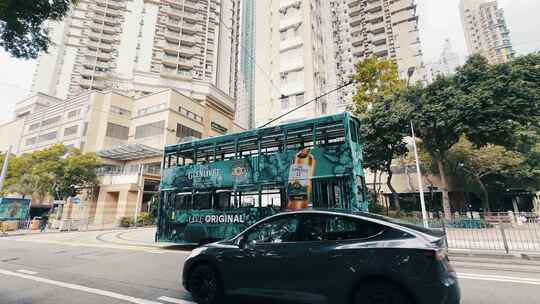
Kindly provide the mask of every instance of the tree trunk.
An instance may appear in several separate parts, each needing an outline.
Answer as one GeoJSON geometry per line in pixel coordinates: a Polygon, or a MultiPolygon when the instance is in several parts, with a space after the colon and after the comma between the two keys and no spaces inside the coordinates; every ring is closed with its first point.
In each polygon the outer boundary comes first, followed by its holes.
{"type": "Polygon", "coordinates": [[[397,193],[391,183],[392,178],[393,174],[391,170],[392,169],[390,169],[387,174],[387,185],[392,194],[392,195],[394,198],[395,206],[396,210],[399,214],[400,210],[401,212],[400,207],[399,198],[397,193]]]}
{"type": "Polygon", "coordinates": [[[377,188],[377,170],[374,170],[373,173],[373,193],[375,197],[374,198],[376,203],[378,201],[377,188]]]}
{"type": "Polygon", "coordinates": [[[490,212],[489,195],[487,190],[480,177],[475,175],[475,178],[481,189],[482,193],[482,202],[484,210],[484,212],[490,212]]]}
{"type": "Polygon", "coordinates": [[[442,199],[443,209],[444,215],[446,219],[451,219],[451,210],[449,196],[448,188],[448,184],[445,173],[444,166],[442,159],[438,157],[437,159],[436,157],[440,178],[441,178],[442,194],[442,199]]]}

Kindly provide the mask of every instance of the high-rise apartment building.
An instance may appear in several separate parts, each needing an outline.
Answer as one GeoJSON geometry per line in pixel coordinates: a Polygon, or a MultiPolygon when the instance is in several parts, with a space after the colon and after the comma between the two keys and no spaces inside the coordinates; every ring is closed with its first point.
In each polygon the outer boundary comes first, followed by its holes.
{"type": "MultiPolygon", "coordinates": [[[[270,0],[266,1],[255,1],[254,34],[255,39],[254,46],[255,51],[253,63],[257,66],[254,70],[254,115],[253,119],[255,126],[263,125],[272,119],[321,94],[322,88],[326,86],[326,67],[323,36],[323,5],[325,1],[317,0],[270,0]]],[[[327,113],[327,104],[325,100],[321,99],[306,106],[300,110],[288,115],[277,122],[299,120],[327,113]]]]}
{"type": "Polygon", "coordinates": [[[288,121],[344,111],[351,102],[355,89],[353,85],[322,98],[316,99],[322,94],[332,90],[347,82],[355,70],[354,65],[363,59],[372,56],[388,58],[397,63],[400,76],[404,79],[408,77],[407,71],[413,66],[416,70],[410,82],[425,81],[422,59],[415,2],[411,0],[280,0],[256,1],[255,8],[255,57],[257,65],[255,69],[255,98],[253,99],[255,110],[254,120],[256,125],[260,125],[310,100],[315,101],[285,117],[280,121],[288,121]]]}
{"type": "Polygon", "coordinates": [[[449,39],[446,39],[444,45],[442,53],[440,58],[437,62],[427,63],[425,68],[426,72],[426,78],[429,83],[433,82],[438,76],[446,76],[454,74],[460,63],[459,60],[459,56],[457,52],[455,52],[449,39]]]}
{"type": "Polygon", "coordinates": [[[81,0],[71,11],[64,21],[52,25],[52,40],[54,44],[49,53],[41,56],[34,77],[33,91],[46,93],[64,99],[76,95],[85,90],[98,90],[113,89],[135,95],[143,95],[170,87],[177,89],[191,97],[191,92],[205,91],[201,84],[211,84],[231,96],[236,95],[236,77],[238,44],[235,8],[237,0],[81,0]]]}
{"type": "Polygon", "coordinates": [[[460,7],[461,18],[467,46],[469,54],[475,54],[479,53],[488,59],[490,63],[504,63],[514,57],[514,52],[510,38],[510,33],[505,20],[503,9],[499,8],[497,1],[483,0],[461,0],[460,7]]]}
{"type": "MultiPolygon", "coordinates": [[[[415,71],[409,82],[425,81],[424,67],[418,27],[418,17],[416,13],[416,4],[414,0],[334,0],[329,2],[333,42],[333,53],[329,60],[334,60],[336,79],[329,82],[345,83],[355,71],[354,65],[363,59],[373,56],[390,59],[397,63],[400,78],[407,79],[409,69],[413,67],[415,71]]],[[[352,86],[337,94],[337,102],[335,111],[343,111],[350,103],[356,89],[352,86]]]]}

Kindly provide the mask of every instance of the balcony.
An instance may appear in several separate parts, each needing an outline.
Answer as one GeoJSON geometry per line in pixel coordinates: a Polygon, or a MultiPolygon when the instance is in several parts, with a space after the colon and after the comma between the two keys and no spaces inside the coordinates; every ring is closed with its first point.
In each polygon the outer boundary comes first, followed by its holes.
{"type": "Polygon", "coordinates": [[[169,51],[175,52],[176,53],[180,53],[189,56],[194,56],[196,53],[196,49],[192,47],[188,47],[180,45],[171,44],[171,43],[164,42],[162,45],[164,50],[169,51]]]}
{"type": "Polygon", "coordinates": [[[177,78],[186,78],[191,79],[192,77],[193,76],[191,71],[181,70],[174,69],[163,66],[162,69],[161,74],[164,76],[172,77],[177,78]]]}
{"type": "Polygon", "coordinates": [[[196,1],[186,0],[184,3],[184,9],[187,11],[196,12],[202,9],[202,6],[198,3],[196,1]]]}
{"type": "Polygon", "coordinates": [[[125,2],[123,1],[109,0],[107,3],[108,7],[113,9],[122,10],[126,9],[127,6],[125,2]]]}
{"type": "Polygon", "coordinates": [[[166,30],[164,34],[166,40],[171,42],[174,44],[175,44],[179,43],[180,39],[181,33],[179,32],[168,30],[166,30]]]}
{"type": "Polygon", "coordinates": [[[366,4],[365,10],[368,12],[376,11],[377,10],[382,9],[382,1],[380,0],[374,0],[372,1],[368,1],[367,6],[366,4]]]}
{"type": "Polygon", "coordinates": [[[162,59],[163,64],[169,66],[173,66],[176,68],[177,64],[183,67],[192,68],[193,66],[192,60],[188,58],[183,57],[173,56],[167,54],[163,54],[162,59]]]}
{"type": "Polygon", "coordinates": [[[380,45],[387,42],[386,41],[387,37],[386,38],[386,33],[382,32],[384,33],[374,34],[370,34],[369,36],[369,40],[375,45],[380,45]]]}
{"type": "Polygon", "coordinates": [[[182,35],[180,39],[181,39],[181,43],[185,45],[192,46],[196,44],[197,42],[197,38],[196,36],[186,35],[182,35]]]}
{"type": "Polygon", "coordinates": [[[366,21],[366,22],[373,23],[380,22],[384,20],[384,15],[382,10],[379,11],[367,14],[366,21]]]}
{"type": "Polygon", "coordinates": [[[362,45],[364,41],[364,37],[361,35],[356,35],[351,37],[351,42],[353,46],[357,47],[362,45]]]}
{"type": "Polygon", "coordinates": [[[386,44],[381,44],[383,45],[380,45],[372,47],[372,51],[375,55],[380,57],[387,56],[388,54],[388,48],[386,44]]]}
{"type": "Polygon", "coordinates": [[[167,7],[169,8],[165,8],[165,13],[166,13],[170,16],[177,18],[175,19],[182,18],[187,19],[192,21],[195,22],[198,20],[197,15],[198,14],[194,13],[187,12],[183,10],[178,9],[171,7],[167,7]]]}
{"type": "Polygon", "coordinates": [[[360,14],[359,15],[353,16],[350,18],[349,22],[351,26],[357,26],[361,24],[364,19],[364,16],[360,14]]]}

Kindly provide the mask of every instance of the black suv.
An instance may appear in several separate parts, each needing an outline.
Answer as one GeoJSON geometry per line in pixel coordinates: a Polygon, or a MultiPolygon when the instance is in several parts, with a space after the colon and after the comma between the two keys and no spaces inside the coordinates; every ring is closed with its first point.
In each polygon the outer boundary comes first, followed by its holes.
{"type": "Polygon", "coordinates": [[[456,275],[449,263],[441,232],[412,225],[400,224],[388,218],[369,214],[353,214],[325,211],[299,211],[279,214],[260,221],[232,239],[211,244],[195,249],[185,262],[183,270],[183,285],[192,295],[197,303],[204,304],[225,303],[224,297],[235,295],[276,299],[277,304],[284,300],[305,303],[333,303],[437,304],[456,304],[460,302],[460,292],[456,275]]]}

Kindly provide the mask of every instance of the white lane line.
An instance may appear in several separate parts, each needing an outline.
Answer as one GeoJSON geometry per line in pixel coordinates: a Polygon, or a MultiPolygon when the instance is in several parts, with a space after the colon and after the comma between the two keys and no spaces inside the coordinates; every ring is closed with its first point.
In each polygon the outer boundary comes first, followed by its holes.
{"type": "Polygon", "coordinates": [[[177,304],[195,304],[195,302],[188,301],[180,299],[173,298],[165,296],[161,296],[163,297],[159,297],[158,300],[164,301],[177,304]]]}
{"type": "Polygon", "coordinates": [[[38,273],[33,271],[21,269],[19,270],[17,270],[17,272],[26,274],[30,275],[34,275],[38,273]]]}
{"type": "Polygon", "coordinates": [[[158,254],[162,254],[165,252],[163,251],[154,250],[145,251],[148,253],[158,254]]]}
{"type": "Polygon", "coordinates": [[[0,269],[0,275],[12,276],[30,280],[61,287],[80,291],[88,293],[121,300],[137,304],[161,304],[163,303],[143,299],[125,295],[109,291],[97,289],[75,284],[62,282],[25,274],[0,269]]]}
{"type": "Polygon", "coordinates": [[[458,273],[458,278],[461,279],[477,280],[490,281],[500,282],[515,283],[521,284],[540,285],[540,279],[535,279],[516,277],[500,276],[494,275],[474,274],[462,273],[458,273]]]}

